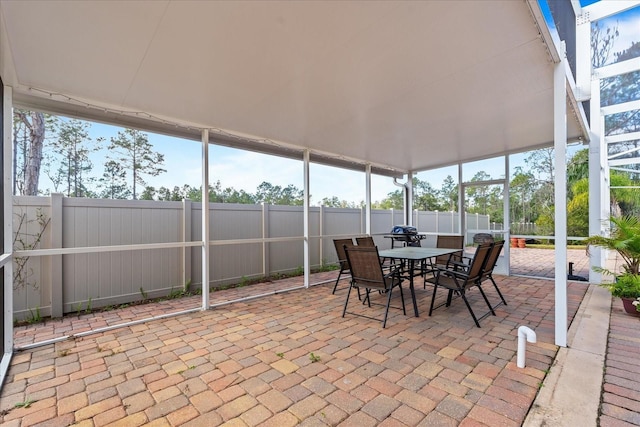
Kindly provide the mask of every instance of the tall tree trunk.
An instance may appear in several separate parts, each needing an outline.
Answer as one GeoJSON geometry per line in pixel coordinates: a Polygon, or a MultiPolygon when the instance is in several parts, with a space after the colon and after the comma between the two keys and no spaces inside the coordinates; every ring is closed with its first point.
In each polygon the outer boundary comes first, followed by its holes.
{"type": "Polygon", "coordinates": [[[45,135],[45,125],[44,114],[39,112],[30,112],[31,124],[29,127],[30,134],[29,155],[27,160],[27,164],[25,176],[25,186],[24,195],[29,195],[34,196],[38,194],[38,190],[40,170],[42,159],[43,146],[45,135]]]}

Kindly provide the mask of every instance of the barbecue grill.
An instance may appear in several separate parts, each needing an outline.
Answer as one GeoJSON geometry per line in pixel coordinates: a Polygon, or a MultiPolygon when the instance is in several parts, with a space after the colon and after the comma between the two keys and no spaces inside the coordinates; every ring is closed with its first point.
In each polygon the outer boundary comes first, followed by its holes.
{"type": "Polygon", "coordinates": [[[404,225],[397,225],[392,228],[391,234],[393,239],[392,242],[392,247],[394,246],[393,242],[401,242],[405,246],[412,246],[417,247],[421,246],[420,241],[426,237],[426,236],[418,234],[416,227],[404,225]]]}

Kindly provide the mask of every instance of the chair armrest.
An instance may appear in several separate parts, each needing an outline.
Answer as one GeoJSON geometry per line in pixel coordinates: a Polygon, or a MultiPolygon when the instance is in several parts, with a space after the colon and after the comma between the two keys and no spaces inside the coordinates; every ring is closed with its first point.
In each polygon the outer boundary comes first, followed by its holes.
{"type": "Polygon", "coordinates": [[[472,260],[472,258],[464,256],[458,256],[458,258],[462,261],[454,260],[452,256],[447,263],[447,268],[451,265],[455,268],[453,269],[459,268],[468,269],[470,264],[472,260]]]}
{"type": "Polygon", "coordinates": [[[459,270],[443,268],[439,267],[437,269],[437,275],[438,277],[441,273],[443,276],[447,276],[452,278],[465,279],[466,279],[470,276],[467,272],[459,270]]]}

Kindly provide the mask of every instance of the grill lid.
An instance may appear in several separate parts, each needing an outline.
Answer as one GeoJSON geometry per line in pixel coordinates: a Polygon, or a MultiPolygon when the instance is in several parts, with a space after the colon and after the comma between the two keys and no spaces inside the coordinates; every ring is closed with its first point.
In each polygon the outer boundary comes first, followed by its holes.
{"type": "Polygon", "coordinates": [[[394,226],[391,232],[393,234],[408,234],[413,235],[417,234],[417,231],[416,227],[403,225],[398,225],[394,226]]]}

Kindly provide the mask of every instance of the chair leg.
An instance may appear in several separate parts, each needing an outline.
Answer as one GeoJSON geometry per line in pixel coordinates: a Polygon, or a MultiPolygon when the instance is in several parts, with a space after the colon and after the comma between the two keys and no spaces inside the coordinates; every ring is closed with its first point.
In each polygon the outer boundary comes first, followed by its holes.
{"type": "Polygon", "coordinates": [[[477,327],[479,328],[481,327],[478,320],[475,315],[466,297],[464,290],[463,289],[460,293],[462,298],[468,309],[477,327]]]}
{"type": "Polygon", "coordinates": [[[406,311],[404,298],[403,291],[401,284],[399,282],[398,286],[400,290],[401,300],[402,302],[403,314],[406,315],[406,311]]]}
{"type": "Polygon", "coordinates": [[[453,295],[453,290],[449,289],[446,303],[446,307],[449,307],[451,304],[452,299],[453,295]]]}
{"type": "Polygon", "coordinates": [[[371,307],[370,296],[370,289],[368,288],[366,288],[365,292],[365,297],[362,303],[364,306],[365,302],[368,303],[368,307],[370,308],[371,307]]]}
{"type": "Polygon", "coordinates": [[[344,306],[342,316],[344,319],[349,299],[351,290],[352,290],[353,284],[351,281],[347,294],[347,295],[344,306]]]}
{"type": "Polygon", "coordinates": [[[489,278],[493,284],[493,285],[501,299],[503,304],[504,304],[506,307],[507,303],[497,285],[495,281],[491,275],[489,275],[489,278]]]}
{"type": "Polygon", "coordinates": [[[388,315],[392,294],[392,292],[393,286],[389,289],[388,293],[387,302],[385,310],[384,318],[383,323],[383,329],[385,328],[388,315]]]}
{"type": "Polygon", "coordinates": [[[478,282],[477,286],[482,296],[490,310],[491,314],[495,316],[496,315],[494,310],[486,296],[486,295],[481,287],[481,286],[478,282]]]}
{"type": "Polygon", "coordinates": [[[332,295],[335,294],[336,290],[342,274],[343,273],[343,269],[341,267],[341,269],[332,291],[332,295]]]}
{"type": "Polygon", "coordinates": [[[437,283],[438,282],[434,283],[434,287],[432,297],[431,304],[430,302],[429,316],[433,315],[432,314],[434,303],[436,296],[436,292],[438,287],[437,283]]]}

